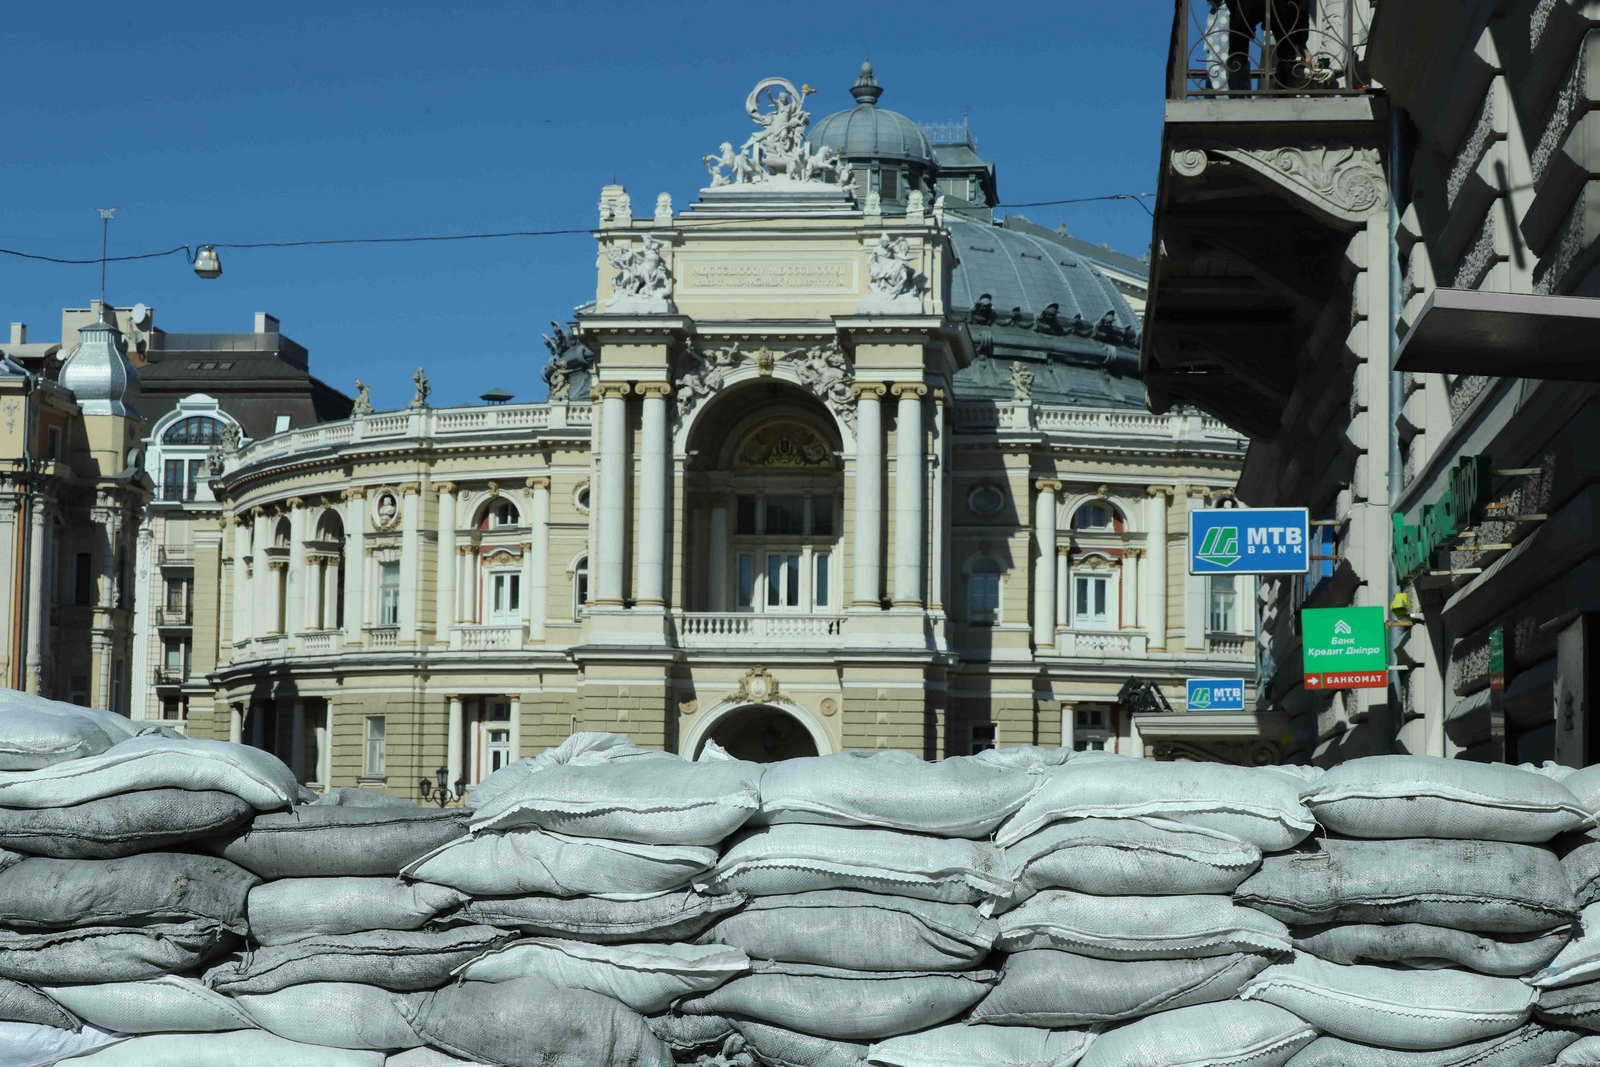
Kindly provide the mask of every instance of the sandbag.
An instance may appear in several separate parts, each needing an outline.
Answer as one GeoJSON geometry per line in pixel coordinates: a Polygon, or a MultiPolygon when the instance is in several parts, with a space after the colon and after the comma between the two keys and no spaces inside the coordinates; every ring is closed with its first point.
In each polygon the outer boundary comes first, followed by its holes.
{"type": "Polygon", "coordinates": [[[1562,780],[1562,785],[1577,798],[1581,806],[1592,814],[1600,813],[1600,763],[1573,771],[1562,780]]]}
{"type": "Polygon", "coordinates": [[[168,1032],[216,1032],[255,1028],[256,1022],[235,1003],[193,978],[167,975],[140,981],[74,985],[46,986],[45,992],[84,1021],[104,1030],[129,1034],[168,1032]]]}
{"type": "Polygon", "coordinates": [[[345,786],[326,791],[311,803],[322,806],[371,807],[384,807],[413,809],[418,805],[403,797],[357,787],[345,786]]]}
{"type": "Polygon", "coordinates": [[[988,895],[1002,895],[1010,891],[1000,850],[984,842],[908,834],[895,831],[798,824],[787,824],[746,831],[731,842],[711,873],[696,881],[696,888],[707,893],[745,892],[752,896],[786,895],[826,889],[851,889],[954,903],[978,903],[988,895]]]}
{"type": "Polygon", "coordinates": [[[755,1056],[768,1067],[863,1067],[866,1063],[870,1045],[863,1043],[833,1040],[790,1030],[749,1019],[730,1020],[755,1056]]]}
{"type": "Polygon", "coordinates": [[[1600,900],[1600,840],[1594,840],[1595,831],[1591,831],[1586,837],[1585,841],[1562,857],[1561,862],[1569,883],[1573,890],[1577,906],[1583,908],[1600,900]]]}
{"type": "Polygon", "coordinates": [[[1086,1031],[1053,1031],[1022,1026],[991,1026],[952,1024],[875,1043],[869,1048],[868,1061],[883,1067],[1069,1067],[1079,1061],[1094,1037],[1086,1031]]]}
{"type": "Polygon", "coordinates": [[[1234,900],[1290,923],[1311,925],[1330,922],[1415,923],[1497,934],[1534,933],[1570,923],[1576,908],[1561,865],[1548,850],[1522,844],[1419,839],[1387,841],[1335,840],[1320,840],[1315,849],[1264,859],[1261,869],[1238,887],[1234,900]]]}
{"type": "Polygon", "coordinates": [[[1481,1041],[1442,1050],[1387,1050],[1328,1036],[1318,1038],[1291,1060],[1288,1067],[1456,1067],[1548,1067],[1553,1061],[1558,1064],[1568,1062],[1555,1057],[1579,1038],[1576,1034],[1529,1024],[1511,1032],[1481,1041]]]}
{"type": "Polygon", "coordinates": [[[1005,848],[1004,854],[1008,875],[1017,886],[1002,906],[1012,906],[1046,888],[1062,888],[1098,895],[1186,895],[1231,893],[1261,862],[1261,851],[1252,844],[1204,827],[1147,818],[1114,819],[1090,818],[1052,823],[1005,848]]]}
{"type": "Polygon", "coordinates": [[[1591,905],[1583,910],[1581,917],[1582,934],[1564,947],[1537,972],[1528,976],[1527,981],[1536,988],[1552,988],[1600,979],[1600,905],[1591,905]]]}
{"type": "Polygon", "coordinates": [[[511,1067],[672,1067],[671,1053],[638,1014],[614,1000],[586,990],[561,988],[534,977],[499,983],[464,982],[408,998],[405,1009],[412,1028],[430,1044],[462,1057],[511,1067]]]}
{"type": "Polygon", "coordinates": [[[1282,1008],[1258,1002],[1227,1001],[1219,1004],[1184,1007],[1150,1016],[1099,1036],[1078,1065],[1082,1067],[1281,1067],[1316,1037],[1316,1028],[1282,1008]]]}
{"type": "Polygon", "coordinates": [[[982,917],[973,906],[846,890],[823,890],[809,893],[753,898],[744,909],[722,920],[699,937],[699,943],[731,945],[756,958],[861,970],[969,970],[978,966],[989,953],[1000,928],[994,920],[982,917]]]}
{"type": "Polygon", "coordinates": [[[0,929],[0,977],[40,985],[136,981],[164,974],[190,971],[226,952],[237,943],[237,936],[210,920],[185,923],[156,923],[137,928],[109,927],[81,927],[67,930],[22,932],[0,929]]]}
{"type": "Polygon", "coordinates": [[[598,751],[579,752],[564,762],[518,761],[492,774],[475,796],[472,830],[537,828],[565,834],[650,844],[716,846],[759,810],[762,764],[736,760],[691,762],[670,753],[642,748],[630,743],[598,751]],[[492,784],[487,797],[481,792],[492,784]]]}
{"type": "Polygon", "coordinates": [[[455,970],[453,976],[467,981],[504,982],[531,976],[565,988],[585,989],[611,997],[642,1014],[661,1012],[681,997],[708,991],[750,970],[750,961],[742,951],[725,946],[639,944],[604,946],[555,938],[530,938],[490,951],[455,970]]]}
{"type": "Polygon", "coordinates": [[[406,883],[392,877],[282,879],[254,887],[248,895],[248,913],[251,938],[263,945],[280,944],[318,934],[343,934],[377,929],[412,930],[421,928],[440,912],[460,905],[469,898],[462,891],[428,883],[406,883]]]}
{"type": "Polygon", "coordinates": [[[413,1030],[401,1006],[411,994],[397,993],[370,985],[350,983],[320,982],[292,986],[272,993],[237,996],[240,1007],[262,1028],[291,1041],[350,1049],[381,1050],[408,1049],[425,1044],[413,1030]]]}
{"type": "Polygon", "coordinates": [[[1390,925],[1366,924],[1336,924],[1291,928],[1295,949],[1337,964],[1389,963],[1420,969],[1435,969],[1460,966],[1484,974],[1506,977],[1524,976],[1546,966],[1561,952],[1571,936],[1571,927],[1563,926],[1541,933],[1492,938],[1465,931],[1413,923],[1390,925]]]}
{"type": "Polygon", "coordinates": [[[261,881],[249,872],[222,858],[184,853],[146,853],[113,860],[68,860],[34,857],[0,872],[0,923],[19,929],[47,929],[104,925],[142,925],[153,922],[210,921],[238,934],[246,931],[245,906],[249,891],[261,881]]]}
{"type": "Polygon", "coordinates": [[[0,689],[0,771],[27,771],[98,754],[136,735],[140,726],[121,716],[110,712],[49,699],[12,689],[0,689]]]}
{"type": "Polygon", "coordinates": [[[1411,971],[1369,966],[1347,966],[1329,963],[1301,953],[1289,963],[1274,965],[1252,979],[1239,994],[1245,1000],[1262,1000],[1287,1009],[1324,1032],[1356,1042],[1394,1049],[1440,1049],[1480,1040],[1515,1029],[1527,1021],[1538,994],[1520,982],[1458,970],[1411,971]]]}
{"type": "Polygon", "coordinates": [[[421,856],[465,834],[468,814],[461,809],[432,809],[409,804],[404,808],[382,806],[304,805],[289,811],[257,817],[241,835],[216,844],[221,855],[265,878],[393,876],[421,856]]]}
{"type": "Polygon", "coordinates": [[[58,763],[33,771],[0,772],[0,807],[39,808],[72,805],[132,791],[168,788],[230,792],[261,812],[287,808],[298,794],[298,784],[289,768],[273,755],[256,748],[224,742],[145,734],[119,743],[99,754],[58,763]]]}
{"type": "Polygon", "coordinates": [[[1538,844],[1587,824],[1591,815],[1565,785],[1546,776],[1507,765],[1420,756],[1388,755],[1362,757],[1341,763],[1304,791],[1302,798],[1325,829],[1357,838],[1449,838],[1538,844]]]}
{"type": "Polygon", "coordinates": [[[384,1062],[384,1067],[488,1067],[476,1061],[463,1059],[433,1048],[424,1046],[388,1056],[384,1062]]]}
{"type": "Polygon", "coordinates": [[[69,1061],[73,1067],[382,1067],[385,1058],[382,1053],[336,1049],[325,1046],[296,1043],[258,1029],[214,1034],[157,1034],[133,1038],[69,1061]]]}
{"type": "Polygon", "coordinates": [[[88,1026],[75,1030],[23,1022],[0,1021],[0,1063],[8,1067],[47,1067],[58,1062],[68,1062],[67,1058],[126,1039],[124,1035],[112,1034],[88,1026]]]}
{"type": "Polygon", "coordinates": [[[938,1025],[965,1011],[985,995],[994,979],[993,972],[865,972],[765,961],[753,965],[752,974],[736,978],[708,994],[684,999],[676,1009],[689,1014],[713,1013],[752,1018],[783,1028],[837,1040],[879,1039],[938,1025]]]}
{"type": "Polygon", "coordinates": [[[1592,1031],[1600,1031],[1600,980],[1539,990],[1536,1010],[1539,1019],[1550,1025],[1592,1031]]]}
{"type": "Polygon", "coordinates": [[[223,791],[167,788],[138,790],[60,807],[34,808],[0,808],[0,846],[33,855],[62,859],[108,859],[150,851],[233,831],[248,822],[256,810],[238,796],[223,791]]]}
{"type": "Polygon", "coordinates": [[[1600,1036],[1582,1037],[1562,1050],[1555,1063],[1557,1067],[1600,1067],[1600,1036]]]}
{"type": "Polygon", "coordinates": [[[1022,744],[993,749],[987,749],[964,758],[988,765],[1025,769],[1036,768],[1043,769],[1062,765],[1079,754],[1068,748],[1051,748],[1029,744],[1022,744]]]}
{"type": "Polygon", "coordinates": [[[1000,917],[996,947],[1009,953],[1033,949],[1058,949],[1100,959],[1133,960],[1196,958],[1228,955],[1238,952],[1277,953],[1290,950],[1289,930],[1281,922],[1258,911],[1235,906],[1229,898],[1220,896],[1100,897],[1063,890],[1045,890],[1000,917]]]}
{"type": "Polygon", "coordinates": [[[1271,956],[1244,952],[1196,959],[1109,961],[1053,950],[1029,950],[1008,956],[997,987],[974,1009],[970,1021],[1009,1026],[1059,1028],[1118,1022],[1174,1008],[1231,999],[1247,981],[1271,963],[1271,956]]]}
{"type": "Polygon", "coordinates": [[[428,989],[445,983],[453,970],[511,936],[491,927],[471,926],[433,931],[374,931],[351,934],[315,936],[282,945],[265,947],[220,964],[207,973],[204,979],[215,989],[233,995],[273,992],[294,985],[315,982],[356,982],[398,991],[428,989]]]}
{"type": "MultiPolygon", "coordinates": [[[[34,986],[0,978],[0,1021],[27,1023],[75,1031],[81,1028],[80,1020],[72,1015],[57,1002],[34,986]]],[[[0,1055],[0,1063],[5,1063],[4,1058],[0,1055]]]]}
{"type": "Polygon", "coordinates": [[[950,837],[986,838],[1038,788],[1043,777],[1028,770],[964,756],[929,762],[903,750],[851,750],[828,755],[784,760],[767,766],[760,788],[760,813],[751,821],[757,825],[804,823],[881,828],[950,837]]]}
{"type": "Polygon", "coordinates": [[[670,1011],[648,1016],[646,1021],[653,1034],[675,1051],[721,1045],[731,1035],[736,1034],[732,1022],[725,1017],[713,1015],[684,1015],[670,1011]]]}
{"type": "Polygon", "coordinates": [[[1129,818],[1147,816],[1209,828],[1253,844],[1264,852],[1291,848],[1311,833],[1316,823],[1299,799],[1301,783],[1293,777],[1264,770],[1201,762],[1160,762],[1138,758],[1102,755],[1086,759],[1075,759],[1049,772],[1042,787],[998,831],[995,842],[1006,848],[1051,823],[1070,818],[1129,818]]]}
{"type": "Polygon", "coordinates": [[[404,866],[404,877],[455,887],[473,895],[543,894],[566,897],[594,894],[641,897],[681,889],[717,861],[715,849],[683,845],[655,845],[573,837],[536,830],[482,833],[450,842],[404,866]]]}
{"type": "Polygon", "coordinates": [[[449,921],[483,924],[540,936],[563,937],[596,943],[620,943],[642,941],[690,941],[719,918],[742,908],[748,899],[742,894],[708,896],[688,890],[676,890],[637,899],[617,900],[594,897],[567,898],[543,895],[475,898],[447,917],[449,921]]]}

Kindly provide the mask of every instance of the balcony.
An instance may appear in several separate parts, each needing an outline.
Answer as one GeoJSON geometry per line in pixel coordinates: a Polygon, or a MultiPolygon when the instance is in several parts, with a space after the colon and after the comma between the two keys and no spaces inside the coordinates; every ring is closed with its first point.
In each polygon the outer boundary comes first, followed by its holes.
{"type": "Polygon", "coordinates": [[[283,656],[285,646],[285,634],[279,633],[257,637],[254,642],[254,656],[261,658],[267,658],[283,656]]]}
{"type": "Polygon", "coordinates": [[[464,624],[453,627],[450,634],[451,650],[476,651],[515,649],[521,648],[525,640],[524,628],[521,623],[511,624],[464,624]]]}
{"type": "Polygon", "coordinates": [[[688,649],[745,648],[770,645],[780,648],[836,648],[844,642],[846,616],[832,614],[676,613],[674,618],[679,646],[688,649]]]}
{"type": "Polygon", "coordinates": [[[184,627],[192,626],[193,622],[192,606],[176,609],[169,607],[157,608],[156,615],[157,626],[165,628],[184,627]]]}
{"type": "Polygon", "coordinates": [[[1230,25],[1230,5],[1209,0],[1178,0],[1169,63],[1169,99],[1328,95],[1364,92],[1367,88],[1357,66],[1357,42],[1366,39],[1366,25],[1358,25],[1355,0],[1305,0],[1297,3],[1264,5],[1263,22],[1253,25],[1230,25]]]}
{"type": "Polygon", "coordinates": [[[342,631],[336,630],[303,631],[296,635],[296,650],[298,654],[310,656],[331,655],[338,651],[342,642],[342,631]]]}
{"type": "Polygon", "coordinates": [[[1253,640],[1247,635],[1219,632],[1209,632],[1206,638],[1206,646],[1209,654],[1247,659],[1253,657],[1253,640]]]}
{"type": "Polygon", "coordinates": [[[158,564],[164,566],[191,566],[194,561],[194,553],[191,545],[160,545],[157,549],[158,564]]]}
{"type": "Polygon", "coordinates": [[[393,649],[398,647],[398,637],[399,629],[398,625],[385,625],[383,626],[370,626],[365,628],[366,640],[367,647],[373,649],[393,649]]]}
{"type": "Polygon", "coordinates": [[[189,676],[187,669],[180,667],[158,666],[153,669],[152,684],[158,687],[180,686],[187,681],[189,676]]]}
{"type": "Polygon", "coordinates": [[[1144,631],[1058,628],[1056,634],[1056,651],[1058,655],[1085,658],[1101,658],[1143,657],[1146,653],[1149,638],[1144,631]]]}

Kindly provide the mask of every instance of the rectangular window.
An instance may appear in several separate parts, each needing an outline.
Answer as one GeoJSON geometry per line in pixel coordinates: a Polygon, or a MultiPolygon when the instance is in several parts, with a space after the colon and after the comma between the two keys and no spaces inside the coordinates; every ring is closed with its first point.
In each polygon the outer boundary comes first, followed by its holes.
{"type": "Polygon", "coordinates": [[[190,501],[195,499],[198,480],[203,463],[202,459],[194,459],[189,461],[185,489],[185,495],[183,499],[190,501]]]}
{"type": "Polygon", "coordinates": [[[166,582],[166,610],[169,616],[180,616],[186,612],[188,601],[188,578],[172,578],[166,582]]]}
{"type": "Polygon", "coordinates": [[[163,478],[161,490],[161,498],[165,501],[181,501],[183,497],[185,470],[184,460],[168,460],[163,462],[163,478]]]}
{"type": "Polygon", "coordinates": [[[753,606],[754,590],[753,556],[748,553],[741,553],[737,558],[738,577],[737,598],[737,607],[746,608],[753,606]]]}
{"type": "Polygon", "coordinates": [[[815,605],[820,608],[828,607],[830,603],[829,595],[830,585],[830,553],[818,553],[814,558],[815,573],[814,598],[815,605]]]}
{"type": "Polygon", "coordinates": [[[92,557],[91,553],[77,553],[75,557],[75,571],[74,602],[79,605],[91,605],[95,602],[92,557]]]}
{"type": "Polygon", "coordinates": [[[968,753],[974,755],[982,751],[993,750],[996,746],[996,727],[992,724],[971,724],[969,728],[969,740],[968,753]]]}
{"type": "Polygon", "coordinates": [[[48,426],[47,431],[47,458],[54,460],[61,460],[63,451],[63,440],[62,429],[58,426],[48,426]]]}
{"type": "Polygon", "coordinates": [[[772,536],[798,536],[805,534],[804,511],[804,498],[800,496],[768,496],[766,500],[765,533],[772,536]]]}
{"type": "Polygon", "coordinates": [[[757,533],[756,508],[756,498],[752,495],[739,495],[736,500],[736,533],[743,535],[753,535],[757,533]]]}
{"type": "Polygon", "coordinates": [[[782,569],[783,557],[779,555],[767,555],[766,586],[767,595],[766,600],[767,606],[780,606],[780,595],[783,590],[783,576],[782,569]]]}
{"type": "Polygon", "coordinates": [[[491,609],[491,621],[506,622],[514,620],[520,612],[520,574],[502,572],[491,575],[490,605],[491,609]]]}
{"type": "Polygon", "coordinates": [[[183,668],[184,656],[184,643],[176,640],[168,640],[164,646],[164,669],[169,675],[181,676],[183,668]]]}
{"type": "Polygon", "coordinates": [[[385,772],[386,748],[386,719],[382,716],[367,716],[366,721],[365,748],[365,775],[369,777],[382,776],[385,772]]]}
{"type": "Polygon", "coordinates": [[[185,718],[183,702],[176,698],[164,698],[162,706],[162,719],[169,721],[180,721],[185,718]]]}
{"type": "Polygon", "coordinates": [[[1107,728],[1106,711],[1101,708],[1077,708],[1075,716],[1074,750],[1079,751],[1103,751],[1107,746],[1107,742],[1110,738],[1107,728]]]}
{"type": "Polygon", "coordinates": [[[796,554],[772,554],[767,557],[766,603],[769,607],[798,608],[800,601],[800,556],[796,554]]]}
{"type": "Polygon", "coordinates": [[[785,564],[786,580],[785,587],[786,595],[785,606],[796,607],[800,605],[800,557],[796,553],[785,556],[785,564]]]}
{"type": "Polygon", "coordinates": [[[510,721],[511,710],[509,701],[499,700],[490,704],[488,720],[484,725],[482,749],[482,759],[479,769],[479,781],[512,762],[510,721]]]}
{"type": "Polygon", "coordinates": [[[290,429],[291,423],[291,416],[288,414],[275,414],[274,433],[281,433],[290,429]]]}
{"type": "Polygon", "coordinates": [[[830,536],[834,533],[833,514],[834,498],[830,496],[817,496],[812,498],[812,525],[811,534],[819,536],[830,536]]]}
{"type": "Polygon", "coordinates": [[[379,624],[386,626],[398,625],[400,580],[400,568],[398,562],[382,562],[380,566],[379,601],[379,624]]]}
{"type": "Polygon", "coordinates": [[[1074,578],[1073,626],[1081,628],[1104,628],[1110,625],[1109,610],[1109,577],[1078,576],[1074,578]]]}
{"type": "Polygon", "coordinates": [[[881,172],[880,183],[881,198],[887,200],[897,199],[898,193],[898,172],[891,170],[885,170],[881,172]]]}
{"type": "Polygon", "coordinates": [[[985,566],[975,566],[970,576],[969,611],[969,622],[974,625],[991,625],[996,622],[999,608],[1001,575],[997,566],[990,564],[985,566]]]}
{"type": "Polygon", "coordinates": [[[1214,632],[1227,633],[1237,632],[1237,596],[1236,577],[1232,575],[1211,575],[1210,580],[1210,630],[1214,632]]]}

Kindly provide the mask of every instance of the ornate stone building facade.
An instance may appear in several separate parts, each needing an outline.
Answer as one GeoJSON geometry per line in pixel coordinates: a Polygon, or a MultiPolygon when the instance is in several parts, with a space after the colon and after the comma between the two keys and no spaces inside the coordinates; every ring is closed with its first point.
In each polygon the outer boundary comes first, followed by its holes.
{"type": "Polygon", "coordinates": [[[1255,590],[1186,576],[1184,533],[1188,509],[1228,503],[1243,454],[1240,436],[1193,410],[1150,415],[1134,370],[1139,322],[1118,290],[1060,236],[1015,218],[993,223],[994,180],[941,187],[937,152],[917,126],[876,106],[881,88],[864,70],[846,143],[808,137],[805,91],[771,78],[750,94],[751,138],[705,157],[711,184],[681,213],[664,193],[641,218],[621,185],[601,191],[596,297],[549,340],[548,402],[433,409],[421,370],[412,405],[264,436],[226,453],[210,488],[219,502],[217,582],[195,592],[219,618],[210,706],[189,704],[187,730],[273,748],[316,785],[364,784],[407,795],[437,767],[468,783],[580,730],[610,730],[695,757],[711,742],[757,760],[851,748],[899,748],[932,757],[1021,742],[1110,748],[1141,755],[1276,760],[1282,724],[1250,714],[1186,712],[1180,696],[1184,676],[1253,676],[1255,590]],[[1179,711],[1159,711],[1123,687],[1131,675],[1160,684],[1179,711]]]}

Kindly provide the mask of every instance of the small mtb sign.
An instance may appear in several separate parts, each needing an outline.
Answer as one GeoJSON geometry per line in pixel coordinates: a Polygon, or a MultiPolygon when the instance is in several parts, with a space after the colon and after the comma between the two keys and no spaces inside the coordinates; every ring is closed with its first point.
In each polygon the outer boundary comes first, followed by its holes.
{"type": "Polygon", "coordinates": [[[1309,566],[1309,516],[1306,508],[1221,508],[1189,511],[1189,574],[1303,574],[1309,566]]]}
{"type": "Polygon", "coordinates": [[[1186,703],[1188,711],[1244,711],[1244,679],[1187,679],[1186,703]]]}

